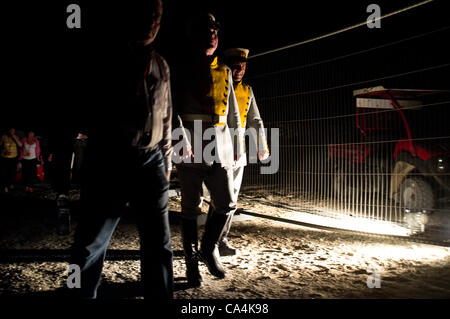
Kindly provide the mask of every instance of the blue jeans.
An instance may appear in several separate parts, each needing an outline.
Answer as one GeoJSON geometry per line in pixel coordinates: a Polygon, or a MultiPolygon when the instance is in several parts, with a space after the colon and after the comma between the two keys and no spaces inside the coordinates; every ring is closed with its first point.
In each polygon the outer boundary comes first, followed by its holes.
{"type": "MultiPolygon", "coordinates": [[[[144,287],[144,296],[154,298],[173,299],[173,256],[168,215],[168,195],[169,183],[166,176],[166,166],[161,151],[158,149],[150,152],[138,154],[127,163],[131,166],[127,171],[128,181],[127,190],[125,194],[128,198],[133,215],[136,219],[140,238],[141,262],[141,276],[144,287]]],[[[106,253],[112,235],[121,217],[114,213],[107,213],[118,207],[111,207],[111,203],[118,203],[101,196],[97,196],[88,193],[85,202],[85,211],[81,217],[80,222],[77,228],[72,249],[72,255],[70,263],[79,265],[81,270],[81,287],[79,292],[82,298],[93,299],[97,298],[97,289],[100,283],[101,274],[106,253]]],[[[120,182],[124,182],[123,178],[120,182]]]]}

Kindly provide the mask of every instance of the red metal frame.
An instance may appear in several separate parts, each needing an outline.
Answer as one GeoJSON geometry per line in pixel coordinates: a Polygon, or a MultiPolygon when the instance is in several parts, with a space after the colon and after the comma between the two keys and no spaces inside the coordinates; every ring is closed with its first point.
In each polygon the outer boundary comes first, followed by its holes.
{"type": "MultiPolygon", "coordinates": [[[[377,87],[361,90],[363,92],[355,96],[362,97],[376,97],[385,99],[389,99],[393,107],[398,113],[400,116],[407,134],[407,139],[401,139],[397,141],[393,156],[395,160],[401,151],[408,151],[413,157],[418,156],[425,160],[432,156],[432,153],[422,148],[415,145],[413,139],[411,129],[404,113],[396,98],[417,98],[433,94],[442,93],[449,93],[448,91],[436,90],[395,89],[387,89],[382,86],[377,87]]],[[[329,158],[337,157],[340,158],[345,158],[351,162],[358,163],[363,163],[369,154],[371,149],[365,144],[333,144],[329,146],[329,158]]],[[[362,143],[367,135],[366,130],[361,127],[360,117],[362,113],[358,107],[356,109],[356,127],[360,130],[362,137],[362,143]]]]}
{"type": "MultiPolygon", "coordinates": [[[[410,127],[406,119],[406,117],[395,98],[388,92],[390,91],[386,91],[387,96],[390,100],[393,106],[399,113],[401,117],[407,133],[408,141],[407,139],[408,145],[408,150],[414,157],[417,156],[412,137],[412,135],[410,127]]],[[[395,154],[395,158],[396,156],[398,154],[395,154]]]]}

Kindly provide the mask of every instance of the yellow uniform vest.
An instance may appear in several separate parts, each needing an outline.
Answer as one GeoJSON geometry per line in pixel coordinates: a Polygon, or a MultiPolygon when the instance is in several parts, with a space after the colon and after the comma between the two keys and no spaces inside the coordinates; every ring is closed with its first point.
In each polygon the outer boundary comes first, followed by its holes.
{"type": "MultiPolygon", "coordinates": [[[[241,122],[242,127],[245,128],[246,127],[247,117],[249,111],[251,100],[251,91],[250,86],[241,82],[237,83],[239,84],[234,85],[234,88],[237,101],[239,109],[241,122]]],[[[267,140],[266,139],[264,135],[263,139],[264,147],[267,152],[269,152],[267,140]]]]}
{"type": "Polygon", "coordinates": [[[247,114],[249,109],[251,94],[250,87],[247,85],[241,82],[234,86],[237,101],[239,109],[241,122],[242,127],[245,128],[247,119],[247,114]]]}
{"type": "Polygon", "coordinates": [[[2,141],[3,139],[3,147],[2,151],[1,156],[5,158],[14,158],[18,156],[18,151],[17,146],[15,142],[12,137],[7,136],[3,136],[2,141]]]}
{"type": "MultiPolygon", "coordinates": [[[[209,92],[207,94],[207,100],[210,104],[211,110],[213,110],[213,114],[222,116],[227,115],[228,99],[230,88],[231,83],[229,83],[229,69],[224,65],[218,63],[218,59],[216,56],[211,64],[210,72],[212,81],[209,92]]],[[[225,125],[226,123],[222,122],[221,123],[217,123],[214,125],[225,125]]]]}

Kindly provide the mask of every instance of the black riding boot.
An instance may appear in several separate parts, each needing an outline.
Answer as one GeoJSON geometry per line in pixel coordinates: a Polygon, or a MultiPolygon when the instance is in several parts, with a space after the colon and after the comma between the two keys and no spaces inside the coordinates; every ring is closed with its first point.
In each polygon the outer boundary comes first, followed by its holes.
{"type": "Polygon", "coordinates": [[[191,220],[182,218],[182,235],[183,247],[185,256],[186,268],[186,273],[188,284],[192,287],[197,287],[201,285],[202,280],[201,276],[199,272],[198,263],[198,242],[197,223],[197,219],[191,220]]]}
{"type": "MultiPolygon", "coordinates": [[[[220,256],[232,256],[237,254],[238,250],[238,249],[232,246],[229,242],[227,237],[229,232],[231,228],[232,220],[234,213],[232,213],[230,217],[227,221],[225,225],[223,230],[222,235],[218,241],[218,247],[220,256]]],[[[208,211],[207,219],[208,219],[212,216],[214,212],[214,209],[211,204],[208,211]]]]}
{"type": "Polygon", "coordinates": [[[214,211],[207,220],[205,227],[205,231],[202,239],[200,255],[203,261],[206,265],[213,276],[220,278],[225,278],[225,271],[220,261],[220,256],[218,250],[218,241],[221,237],[226,223],[231,216],[230,215],[218,214],[214,211]]]}
{"type": "Polygon", "coordinates": [[[232,246],[229,242],[227,237],[229,232],[231,228],[232,220],[234,214],[231,214],[230,218],[228,219],[223,231],[222,235],[218,242],[218,246],[220,255],[223,256],[232,256],[237,254],[238,250],[238,249],[232,246]]]}

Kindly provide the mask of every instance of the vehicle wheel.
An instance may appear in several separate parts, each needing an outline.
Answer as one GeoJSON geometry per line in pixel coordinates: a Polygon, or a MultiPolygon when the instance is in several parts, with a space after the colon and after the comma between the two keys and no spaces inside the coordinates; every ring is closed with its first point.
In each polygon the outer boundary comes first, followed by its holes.
{"type": "Polygon", "coordinates": [[[433,193],[432,188],[429,183],[424,180],[420,178],[414,177],[407,177],[401,185],[399,194],[401,207],[408,208],[414,210],[424,210],[431,211],[434,205],[434,197],[433,193]]]}

